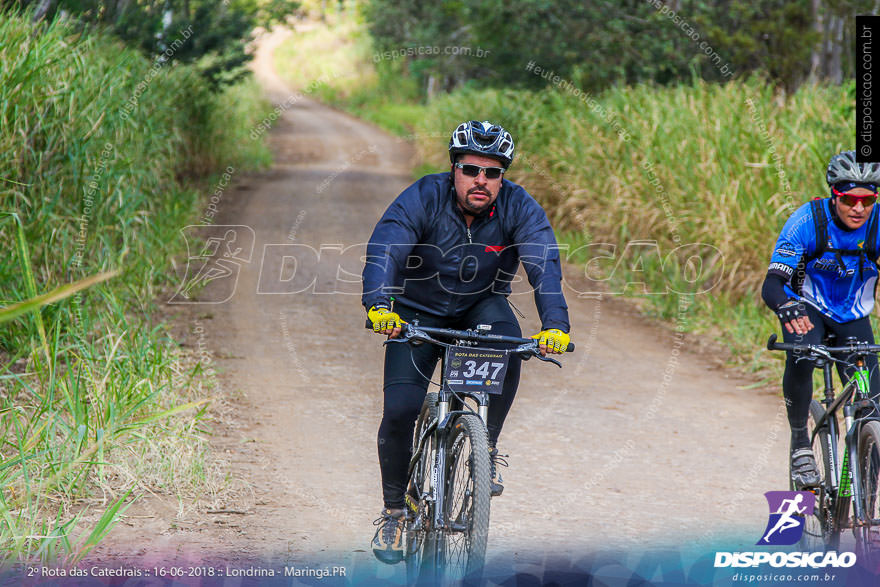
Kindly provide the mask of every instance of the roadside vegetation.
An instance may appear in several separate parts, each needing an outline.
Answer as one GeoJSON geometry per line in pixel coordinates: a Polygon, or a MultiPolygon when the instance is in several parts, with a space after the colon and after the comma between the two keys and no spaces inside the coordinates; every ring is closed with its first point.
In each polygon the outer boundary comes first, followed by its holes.
{"type": "MultiPolygon", "coordinates": [[[[582,266],[594,292],[620,292],[636,302],[645,314],[667,320],[683,331],[710,335],[730,351],[732,363],[776,382],[782,363],[763,349],[768,333],[778,330],[778,322],[761,301],[759,293],[775,238],[789,214],[809,199],[825,195],[824,171],[829,155],[852,145],[854,135],[851,88],[809,83],[788,94],[759,72],[721,84],[696,77],[665,85],[650,82],[612,85],[592,94],[563,78],[554,83],[532,73],[543,87],[537,89],[515,84],[508,88],[472,80],[427,97],[418,59],[409,57],[405,46],[387,54],[368,35],[368,22],[348,14],[329,20],[330,25],[295,34],[276,54],[276,67],[291,83],[312,93],[314,97],[346,110],[415,141],[422,162],[415,174],[449,169],[445,148],[451,128],[464,119],[500,121],[517,139],[518,156],[507,177],[525,186],[548,210],[561,242],[569,247],[568,259],[582,266]],[[678,294],[690,294],[683,305],[678,294]]],[[[529,61],[529,49],[523,49],[522,66],[529,61]]]]}
{"type": "Polygon", "coordinates": [[[206,441],[207,407],[217,391],[200,358],[175,343],[157,310],[178,284],[169,268],[187,253],[180,230],[201,215],[211,186],[224,168],[247,169],[267,164],[271,158],[264,145],[248,139],[248,133],[269,110],[254,82],[246,80],[219,89],[196,66],[149,59],[111,35],[62,19],[34,24],[31,17],[8,11],[0,14],[0,229],[5,254],[0,260],[0,306],[10,306],[94,275],[106,280],[58,301],[0,323],[0,562],[23,560],[68,564],[80,559],[103,538],[132,500],[146,492],[167,495],[183,504],[213,504],[235,486],[211,454],[206,441]]]}

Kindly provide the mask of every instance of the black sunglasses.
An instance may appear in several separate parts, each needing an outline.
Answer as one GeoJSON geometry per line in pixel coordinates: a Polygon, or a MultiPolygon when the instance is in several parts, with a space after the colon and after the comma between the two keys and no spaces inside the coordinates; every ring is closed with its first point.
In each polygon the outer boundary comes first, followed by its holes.
{"type": "Polygon", "coordinates": [[[505,172],[504,168],[500,167],[485,167],[472,164],[457,163],[454,166],[462,170],[463,174],[470,177],[477,177],[481,171],[484,173],[487,179],[497,179],[505,172]]]}

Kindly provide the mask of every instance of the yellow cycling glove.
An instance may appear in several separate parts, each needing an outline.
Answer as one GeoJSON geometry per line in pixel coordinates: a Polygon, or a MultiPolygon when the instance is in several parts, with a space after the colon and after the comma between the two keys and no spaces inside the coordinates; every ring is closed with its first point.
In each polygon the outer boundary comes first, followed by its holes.
{"type": "Polygon", "coordinates": [[[531,337],[531,338],[538,339],[539,344],[546,344],[548,351],[559,353],[565,352],[570,342],[570,336],[566,333],[558,329],[548,329],[542,331],[538,334],[531,337]]]}
{"type": "Polygon", "coordinates": [[[368,312],[368,319],[372,322],[374,332],[383,332],[388,329],[392,329],[401,326],[401,321],[399,315],[386,308],[372,306],[368,312]]]}

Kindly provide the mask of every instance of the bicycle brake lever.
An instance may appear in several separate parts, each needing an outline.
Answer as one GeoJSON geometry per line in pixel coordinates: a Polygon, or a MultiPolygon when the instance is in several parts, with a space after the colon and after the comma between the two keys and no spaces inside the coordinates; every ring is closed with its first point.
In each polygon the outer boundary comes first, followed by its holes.
{"type": "Polygon", "coordinates": [[[535,343],[526,343],[510,351],[511,353],[516,354],[523,360],[528,360],[534,356],[543,361],[553,363],[561,368],[562,366],[560,362],[550,357],[542,357],[535,343]]]}
{"type": "Polygon", "coordinates": [[[798,362],[801,360],[812,360],[816,357],[821,357],[827,360],[840,363],[843,362],[838,359],[834,359],[828,351],[815,345],[810,345],[810,354],[795,357],[795,361],[798,362]]]}
{"type": "Polygon", "coordinates": [[[411,327],[402,336],[393,339],[389,338],[383,344],[383,346],[389,343],[410,343],[414,345],[418,345],[426,342],[439,344],[443,344],[442,342],[437,340],[421,331],[415,328],[411,327]]]}
{"type": "Polygon", "coordinates": [[[533,343],[525,343],[527,344],[522,344],[513,349],[509,351],[510,354],[514,354],[520,357],[524,361],[528,361],[535,353],[536,355],[537,350],[533,343]]]}
{"type": "Polygon", "coordinates": [[[384,341],[383,346],[384,346],[390,343],[409,343],[416,334],[413,330],[408,328],[403,331],[399,337],[393,338],[388,338],[384,341]]]}
{"type": "Polygon", "coordinates": [[[556,365],[561,368],[562,368],[562,364],[557,360],[550,357],[543,356],[538,353],[534,353],[535,357],[542,361],[549,362],[550,362],[556,365]]]}
{"type": "Polygon", "coordinates": [[[829,360],[833,360],[830,353],[826,350],[824,349],[820,349],[815,347],[811,347],[812,352],[829,360]]]}

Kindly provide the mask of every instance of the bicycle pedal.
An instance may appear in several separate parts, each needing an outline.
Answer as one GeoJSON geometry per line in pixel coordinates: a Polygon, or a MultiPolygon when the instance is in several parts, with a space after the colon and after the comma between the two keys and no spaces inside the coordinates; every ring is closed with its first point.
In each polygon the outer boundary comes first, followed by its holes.
{"type": "Polygon", "coordinates": [[[822,489],[821,485],[799,485],[795,482],[795,491],[808,491],[813,493],[818,496],[822,489]]]}
{"type": "Polygon", "coordinates": [[[411,495],[407,494],[405,496],[405,502],[410,511],[414,514],[418,512],[418,503],[411,495]]]}

